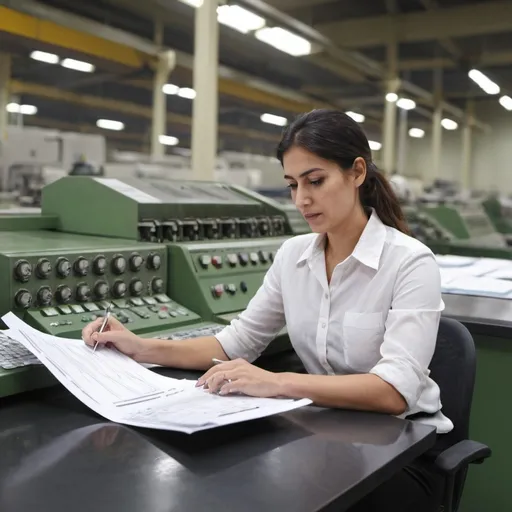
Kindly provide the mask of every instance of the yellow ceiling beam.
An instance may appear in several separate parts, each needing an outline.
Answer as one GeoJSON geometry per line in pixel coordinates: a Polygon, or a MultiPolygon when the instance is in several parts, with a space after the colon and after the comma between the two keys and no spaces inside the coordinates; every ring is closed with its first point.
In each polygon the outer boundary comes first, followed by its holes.
{"type": "MultiPolygon", "coordinates": [[[[10,83],[10,90],[12,94],[25,94],[57,101],[70,103],[84,107],[102,109],[118,112],[131,116],[152,119],[152,108],[128,102],[90,95],[78,94],[73,92],[60,89],[55,87],[12,80],[10,83]]],[[[279,135],[244,128],[234,125],[219,124],[218,129],[219,133],[231,135],[246,138],[253,138],[275,143],[279,141],[279,135]]],[[[167,113],[167,121],[171,123],[191,126],[193,120],[189,116],[173,113],[167,113]]]]}
{"type": "Polygon", "coordinates": [[[0,6],[0,32],[5,32],[12,35],[29,39],[46,44],[64,48],[88,55],[122,64],[126,66],[138,68],[142,67],[146,61],[151,60],[150,56],[128,47],[93,35],[78,31],[10,9],[0,6]]]}

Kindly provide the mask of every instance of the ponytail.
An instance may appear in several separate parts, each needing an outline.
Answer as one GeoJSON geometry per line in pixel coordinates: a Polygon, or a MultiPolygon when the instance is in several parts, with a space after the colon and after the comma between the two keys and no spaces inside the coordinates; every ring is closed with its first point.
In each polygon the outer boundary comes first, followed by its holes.
{"type": "Polygon", "coordinates": [[[393,189],[385,176],[384,176],[372,162],[367,165],[367,173],[366,178],[360,189],[360,199],[363,207],[369,207],[374,208],[377,215],[385,225],[392,227],[406,234],[410,233],[402,210],[398,199],[393,189]]]}

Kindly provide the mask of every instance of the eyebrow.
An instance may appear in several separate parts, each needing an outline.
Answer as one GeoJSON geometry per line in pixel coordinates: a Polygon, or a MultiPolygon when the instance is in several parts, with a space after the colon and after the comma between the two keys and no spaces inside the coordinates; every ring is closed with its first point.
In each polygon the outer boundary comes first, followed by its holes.
{"type": "MultiPolygon", "coordinates": [[[[323,171],[324,169],[316,167],[314,168],[312,168],[303,172],[299,175],[299,178],[304,177],[316,171],[323,171]]],[[[293,177],[288,175],[284,175],[284,178],[287,179],[296,179],[293,177]]]]}

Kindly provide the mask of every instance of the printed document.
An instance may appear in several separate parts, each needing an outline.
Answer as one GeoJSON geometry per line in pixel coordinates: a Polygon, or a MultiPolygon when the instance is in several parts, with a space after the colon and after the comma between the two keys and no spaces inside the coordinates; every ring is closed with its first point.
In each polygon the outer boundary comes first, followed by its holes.
{"type": "Polygon", "coordinates": [[[188,433],[267,416],[295,409],[312,403],[307,399],[300,400],[241,396],[224,396],[213,394],[195,386],[196,381],[170,378],[151,371],[115,349],[102,347],[94,351],[81,340],[62,338],[40,332],[25,323],[11,312],[1,318],[10,329],[10,335],[33,353],[66,388],[92,410],[112,421],[135,426],[178,431],[188,433]]]}

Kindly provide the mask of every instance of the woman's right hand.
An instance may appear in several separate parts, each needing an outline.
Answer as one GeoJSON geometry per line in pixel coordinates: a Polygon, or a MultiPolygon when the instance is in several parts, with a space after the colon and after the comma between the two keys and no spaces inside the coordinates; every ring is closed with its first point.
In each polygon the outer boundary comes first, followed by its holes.
{"type": "Polygon", "coordinates": [[[109,317],[106,325],[102,333],[98,332],[104,320],[105,319],[100,317],[87,325],[82,331],[82,338],[88,346],[93,347],[98,341],[98,349],[102,345],[111,344],[122,353],[134,358],[144,349],[144,341],[139,337],[126,328],[123,324],[113,317],[109,317]]]}

